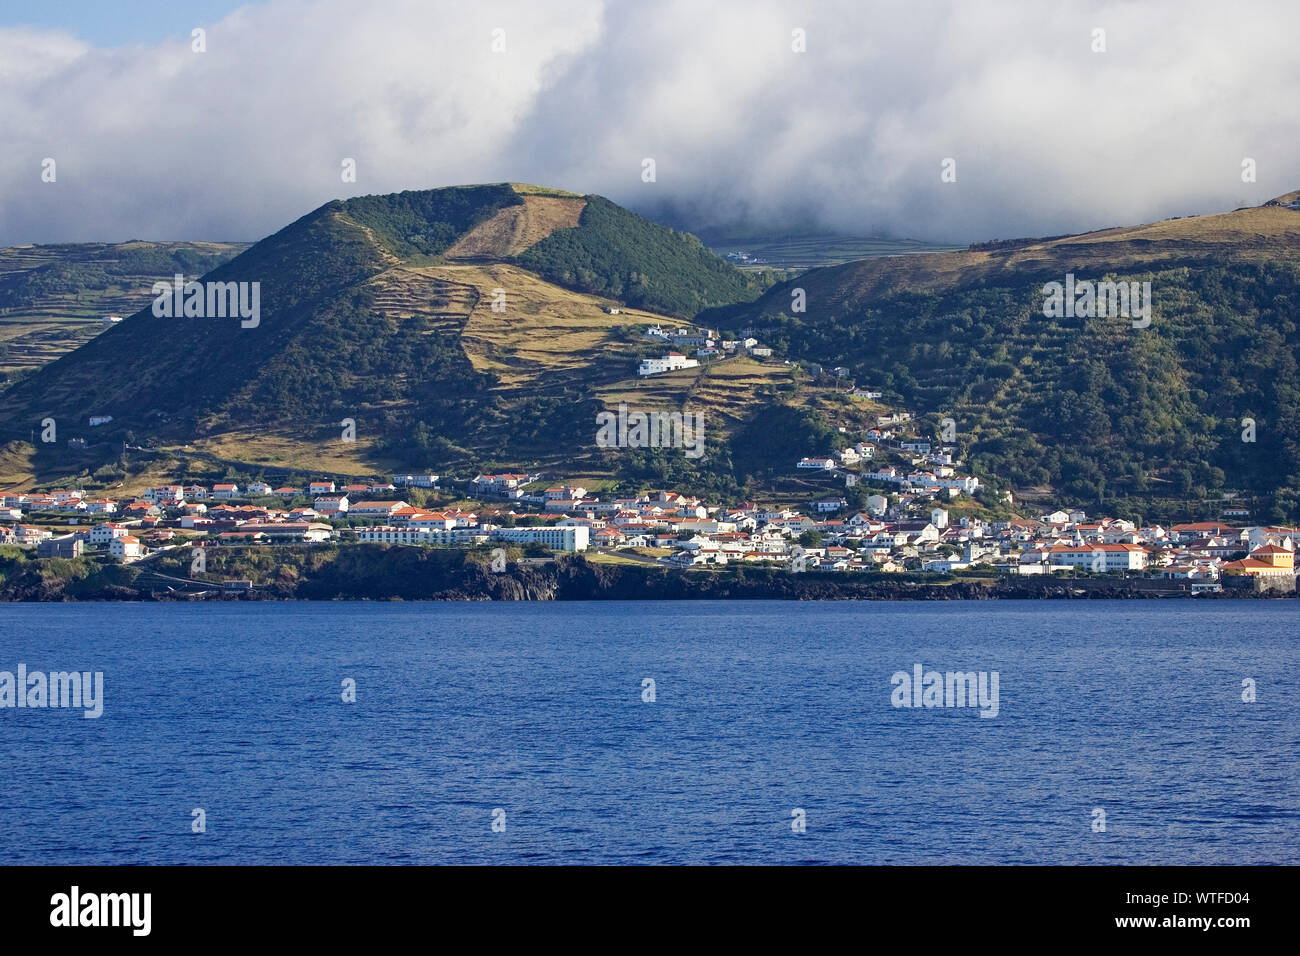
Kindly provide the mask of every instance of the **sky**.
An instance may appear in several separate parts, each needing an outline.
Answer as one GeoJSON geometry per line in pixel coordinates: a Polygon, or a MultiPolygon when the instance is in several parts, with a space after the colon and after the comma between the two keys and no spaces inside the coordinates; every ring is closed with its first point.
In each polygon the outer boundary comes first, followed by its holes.
{"type": "Polygon", "coordinates": [[[364,0],[2,2],[0,6],[0,243],[261,238],[333,198],[478,182],[525,181],[600,195],[692,231],[785,235],[816,231],[952,242],[1058,234],[1236,208],[1300,188],[1300,4],[1292,0],[1078,0],[1056,3],[1015,0],[713,0],[364,0]]]}

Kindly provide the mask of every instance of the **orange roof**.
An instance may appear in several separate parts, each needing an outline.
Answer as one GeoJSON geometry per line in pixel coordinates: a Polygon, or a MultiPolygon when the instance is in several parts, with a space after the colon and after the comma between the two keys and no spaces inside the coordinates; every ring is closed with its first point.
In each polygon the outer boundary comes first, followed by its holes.
{"type": "Polygon", "coordinates": [[[1234,570],[1253,570],[1255,569],[1273,571],[1285,571],[1286,569],[1275,566],[1267,562],[1252,558],[1247,558],[1227,563],[1222,566],[1222,570],[1226,572],[1234,570]]]}

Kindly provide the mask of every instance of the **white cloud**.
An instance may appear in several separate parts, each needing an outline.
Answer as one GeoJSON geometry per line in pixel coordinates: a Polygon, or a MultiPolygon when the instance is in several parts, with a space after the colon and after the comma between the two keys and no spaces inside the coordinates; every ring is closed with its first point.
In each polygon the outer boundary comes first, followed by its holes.
{"type": "Polygon", "coordinates": [[[472,182],[526,180],[603,194],[637,208],[671,207],[697,227],[746,218],[777,230],[814,222],[843,231],[958,240],[1071,231],[1253,203],[1300,186],[1300,121],[1290,101],[1300,79],[1300,14],[1291,0],[1077,3],[1048,9],[1010,0],[912,2],[844,0],[823,3],[557,0],[468,4],[441,0],[269,0],[208,26],[207,53],[191,53],[189,36],[152,47],[96,49],[63,34],[0,28],[0,243],[131,238],[258,238],[336,196],[472,182]],[[1259,163],[1259,183],[1240,182],[1240,162],[1249,155],[1259,163]],[[338,174],[344,156],[357,159],[359,182],[344,185],[338,174]],[[44,156],[58,161],[58,183],[39,181],[44,156]],[[657,159],[657,183],[639,180],[643,156],[657,159]],[[940,162],[957,159],[957,183],[940,183],[940,162]],[[1092,28],[1106,29],[1107,52],[1090,51],[1092,28]],[[807,53],[790,50],[795,26],[807,31],[807,53]],[[505,29],[506,52],[491,52],[492,29],[505,29]]]}

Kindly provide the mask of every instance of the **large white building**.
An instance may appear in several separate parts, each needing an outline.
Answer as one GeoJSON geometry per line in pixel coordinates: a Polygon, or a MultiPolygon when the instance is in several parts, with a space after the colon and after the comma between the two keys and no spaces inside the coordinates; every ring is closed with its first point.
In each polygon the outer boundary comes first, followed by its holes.
{"type": "Polygon", "coordinates": [[[645,376],[699,366],[698,360],[686,358],[682,353],[671,352],[662,358],[648,358],[642,361],[638,369],[638,375],[645,376]]]}
{"type": "Polygon", "coordinates": [[[490,532],[493,539],[520,544],[532,542],[539,542],[552,550],[576,552],[587,550],[590,540],[590,529],[584,526],[555,527],[546,526],[542,527],[500,528],[490,532]]]}
{"type": "Polygon", "coordinates": [[[358,541],[371,543],[421,545],[465,546],[487,541],[487,532],[476,528],[459,528],[455,529],[406,526],[373,526],[352,530],[358,541]]]}
{"type": "Polygon", "coordinates": [[[1048,551],[1049,564],[1056,567],[1078,567],[1088,571],[1101,572],[1123,570],[1142,570],[1146,568],[1148,553],[1144,548],[1133,544],[1102,544],[1077,546],[1055,546],[1048,551]]]}
{"type": "Polygon", "coordinates": [[[366,528],[359,528],[354,531],[358,541],[370,543],[399,544],[433,544],[429,529],[423,528],[407,527],[375,526],[366,528]]]}

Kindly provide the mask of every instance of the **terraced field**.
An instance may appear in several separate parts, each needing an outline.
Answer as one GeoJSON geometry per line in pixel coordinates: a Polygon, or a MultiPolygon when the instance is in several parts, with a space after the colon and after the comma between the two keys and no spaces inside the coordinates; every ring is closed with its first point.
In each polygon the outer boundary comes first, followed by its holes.
{"type": "Polygon", "coordinates": [[[372,307],[385,316],[399,322],[417,317],[425,318],[430,331],[460,331],[482,296],[475,286],[403,268],[397,268],[381,274],[367,283],[372,295],[372,307]]]}
{"type": "Polygon", "coordinates": [[[639,334],[642,327],[662,322],[680,325],[678,321],[640,310],[622,309],[618,315],[604,311],[613,301],[567,290],[544,281],[532,273],[508,264],[462,264],[423,267],[413,270],[428,279],[464,290],[460,302],[475,300],[462,331],[462,344],[476,370],[498,376],[502,391],[539,386],[544,378],[552,385],[566,382],[599,380],[623,376],[634,369],[642,345],[619,337],[617,329],[631,327],[639,334]],[[498,288],[504,295],[504,311],[492,310],[498,288]]]}
{"type": "Polygon", "coordinates": [[[0,378],[22,370],[40,367],[88,341],[111,326],[103,316],[128,317],[153,302],[152,285],[158,281],[170,281],[177,271],[192,279],[244,250],[244,244],[185,242],[166,243],[132,242],[117,244],[89,243],[0,248],[0,378]]]}
{"type": "Polygon", "coordinates": [[[625,379],[597,388],[597,396],[607,408],[616,408],[621,402],[639,410],[674,410],[687,408],[703,411],[713,434],[728,436],[753,413],[757,406],[778,395],[789,404],[814,408],[827,414],[830,421],[858,431],[864,428],[885,408],[876,402],[852,400],[830,387],[800,387],[796,393],[796,369],[781,363],[762,363],[745,356],[735,356],[690,369],[642,378],[625,379]]]}

